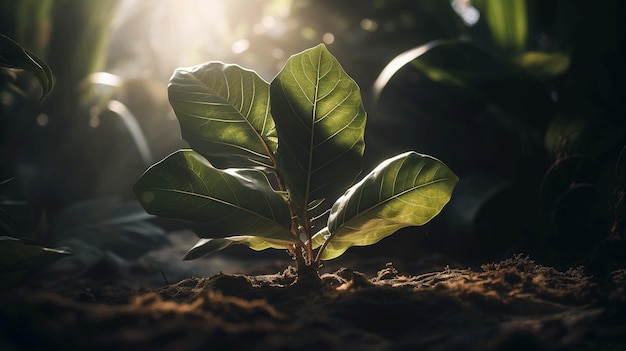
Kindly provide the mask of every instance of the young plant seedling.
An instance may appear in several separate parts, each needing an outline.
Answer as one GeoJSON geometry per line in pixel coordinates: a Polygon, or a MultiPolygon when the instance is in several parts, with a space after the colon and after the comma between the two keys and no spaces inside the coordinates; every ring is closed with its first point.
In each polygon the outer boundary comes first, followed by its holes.
{"type": "Polygon", "coordinates": [[[184,259],[194,259],[237,244],[256,250],[271,248],[288,250],[296,262],[299,279],[316,278],[320,261],[336,258],[352,246],[372,245],[403,227],[423,225],[438,214],[450,198],[458,177],[440,161],[432,157],[411,151],[386,160],[355,184],[361,169],[366,119],[358,85],[349,77],[324,45],[320,44],[291,57],[270,84],[252,71],[219,62],[211,62],[175,71],[168,88],[170,102],[180,123],[182,136],[193,149],[179,150],[149,168],[135,184],[134,190],[143,207],[151,214],[192,222],[201,240],[187,253],[184,259]],[[314,233],[314,223],[321,214],[328,214],[327,223],[314,233]],[[331,208],[326,211],[320,210],[324,204],[331,208]]]}

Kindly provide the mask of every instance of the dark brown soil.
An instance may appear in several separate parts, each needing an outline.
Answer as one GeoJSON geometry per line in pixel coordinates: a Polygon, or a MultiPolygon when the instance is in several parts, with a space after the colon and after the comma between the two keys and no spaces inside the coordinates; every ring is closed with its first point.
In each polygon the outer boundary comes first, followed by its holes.
{"type": "Polygon", "coordinates": [[[517,256],[499,263],[483,265],[480,271],[448,268],[414,276],[402,275],[390,262],[371,277],[347,268],[322,275],[322,286],[294,284],[295,276],[293,267],[275,275],[253,275],[219,274],[206,278],[189,278],[159,288],[137,289],[79,280],[46,288],[22,287],[5,294],[0,314],[1,328],[0,350],[7,350],[626,350],[626,270],[616,270],[606,279],[596,281],[577,268],[562,272],[535,264],[529,257],[517,256]]]}

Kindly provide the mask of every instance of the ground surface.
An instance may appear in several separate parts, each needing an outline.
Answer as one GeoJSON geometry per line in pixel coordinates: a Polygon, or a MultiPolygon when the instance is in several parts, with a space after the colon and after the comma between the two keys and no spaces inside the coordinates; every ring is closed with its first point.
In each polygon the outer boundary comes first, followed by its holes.
{"type": "MultiPolygon", "coordinates": [[[[384,262],[376,270],[366,274],[351,269],[326,267],[321,287],[293,284],[295,277],[292,267],[272,275],[217,274],[204,278],[195,277],[178,280],[176,274],[160,271],[161,286],[138,281],[129,285],[129,275],[120,271],[117,283],[93,279],[93,272],[71,280],[58,280],[41,285],[32,284],[13,289],[2,296],[0,350],[350,350],[626,350],[626,270],[616,270],[603,279],[595,279],[584,274],[582,269],[571,269],[564,272],[537,264],[526,256],[518,255],[501,262],[483,265],[481,269],[440,268],[409,275],[384,262]]],[[[248,272],[269,271],[283,262],[267,262],[257,267],[234,267],[248,272]]],[[[135,277],[147,272],[134,266],[135,277]]],[[[144,262],[158,262],[157,256],[149,256],[144,262]]],[[[100,274],[106,267],[91,267],[100,274]]],[[[345,265],[358,269],[358,261],[345,265]]]]}

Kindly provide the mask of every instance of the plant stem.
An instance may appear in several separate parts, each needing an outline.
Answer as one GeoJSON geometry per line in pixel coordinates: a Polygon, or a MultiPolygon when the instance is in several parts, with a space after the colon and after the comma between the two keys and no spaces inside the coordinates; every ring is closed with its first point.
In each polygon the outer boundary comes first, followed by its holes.
{"type": "Polygon", "coordinates": [[[311,231],[311,221],[308,215],[307,210],[308,209],[304,209],[304,228],[307,240],[306,245],[306,254],[308,263],[310,266],[313,262],[312,238],[311,231]]]}
{"type": "MultiPolygon", "coordinates": [[[[308,210],[305,205],[302,211],[303,212],[301,216],[297,216],[293,207],[291,199],[290,198],[287,202],[291,217],[291,233],[298,239],[298,243],[295,246],[294,254],[296,259],[296,263],[298,268],[311,265],[314,262],[313,257],[311,227],[311,221],[308,215],[308,210]],[[307,240],[306,244],[302,243],[300,236],[300,228],[301,226],[304,230],[307,240]],[[301,219],[303,223],[300,223],[299,219],[301,219]],[[303,256],[303,250],[305,254],[303,256]]],[[[261,137],[261,140],[275,166],[273,171],[278,187],[280,191],[288,191],[284,184],[282,177],[278,169],[276,161],[268,146],[261,137]]]]}
{"type": "Polygon", "coordinates": [[[302,261],[297,264],[297,278],[295,283],[302,285],[309,285],[318,287],[321,286],[321,279],[318,272],[318,265],[313,262],[311,264],[307,265],[302,261]]]}
{"type": "Polygon", "coordinates": [[[315,260],[316,264],[319,265],[321,261],[321,255],[322,253],[325,249],[327,245],[330,241],[330,236],[329,238],[325,240],[321,247],[318,249],[317,254],[315,260]]]}

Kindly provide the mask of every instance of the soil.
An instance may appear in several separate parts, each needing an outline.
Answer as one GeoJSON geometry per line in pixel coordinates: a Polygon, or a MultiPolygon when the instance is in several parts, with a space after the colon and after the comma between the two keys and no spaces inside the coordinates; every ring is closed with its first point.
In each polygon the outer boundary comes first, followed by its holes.
{"type": "MultiPolygon", "coordinates": [[[[39,280],[4,293],[2,297],[0,350],[364,350],[626,350],[626,269],[617,269],[601,279],[587,275],[581,267],[563,271],[539,265],[526,255],[516,255],[497,263],[485,264],[475,269],[442,267],[429,270],[423,266],[400,264],[411,273],[402,272],[392,263],[381,262],[377,270],[367,272],[372,262],[363,263],[364,271],[328,266],[321,270],[322,285],[296,283],[295,269],[291,267],[270,275],[257,274],[275,268],[284,263],[265,259],[256,263],[254,267],[234,267],[254,274],[217,273],[209,277],[189,277],[170,282],[173,275],[160,271],[161,286],[140,279],[157,262],[155,256],[143,260],[143,269],[134,263],[129,270],[116,272],[118,280],[96,279],[96,275],[103,276],[102,267],[92,267],[90,271],[72,279],[39,280]]],[[[339,262],[333,263],[359,268],[359,262],[339,262]]]]}

